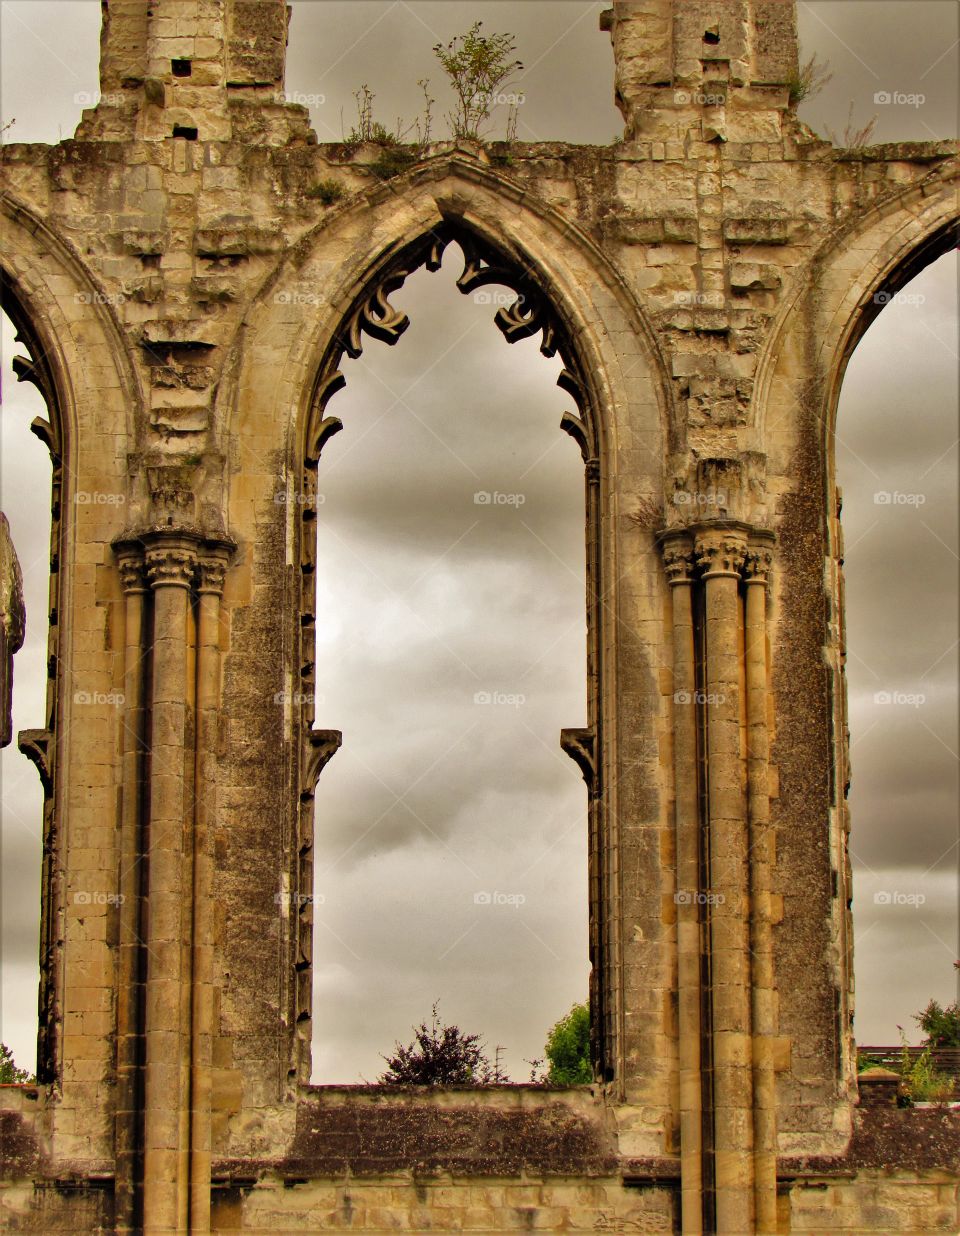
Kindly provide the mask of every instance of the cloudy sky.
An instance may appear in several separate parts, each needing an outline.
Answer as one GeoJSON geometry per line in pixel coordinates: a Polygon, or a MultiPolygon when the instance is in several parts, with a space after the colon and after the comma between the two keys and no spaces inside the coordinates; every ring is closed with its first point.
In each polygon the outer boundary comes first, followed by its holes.
{"type": "MultiPolygon", "coordinates": [[[[504,1062],[517,1080],[542,1050],[546,1028],[587,991],[585,799],[578,772],[556,747],[559,728],[584,723],[582,481],[577,450],[556,426],[570,402],[554,385],[559,363],[542,359],[533,340],[508,348],[491,321],[496,305],[455,291],[458,251],[451,249],[440,273],[415,275],[395,298],[413,324],[395,350],[370,341],[332,409],[346,425],[324,454],[320,477],[318,724],[343,729],[346,743],[322,775],[317,802],[316,1081],[373,1080],[383,1053],[439,1000],[443,1016],[505,1048],[504,1062]]],[[[843,388],[837,457],[845,494],[857,933],[858,1039],[889,1044],[930,996],[951,1000],[957,941],[957,264],[952,254],[927,269],[877,320],[855,353],[843,388]]],[[[622,127],[612,101],[612,56],[596,21],[604,4],[298,0],[294,3],[287,90],[309,106],[320,140],[337,140],[355,119],[353,92],[366,82],[376,94],[376,116],[389,125],[421,107],[417,78],[431,78],[439,136],[448,104],[430,48],[482,18],[488,31],[511,30],[518,43],[519,138],[608,143],[622,127]]],[[[799,4],[803,50],[830,62],[834,80],[800,114],[822,133],[876,120],[875,141],[956,135],[957,7],[949,0],[832,1],[799,4]]],[[[72,133],[82,108],[96,99],[99,5],[91,0],[6,0],[0,7],[2,115],[11,141],[55,141],[72,133]]],[[[12,748],[3,753],[3,1037],[25,1064],[34,1058],[40,807],[35,772],[12,748]]],[[[4,324],[1,503],[11,522],[28,584],[29,644],[17,658],[16,728],[42,721],[46,536],[39,502],[50,471],[27,428],[38,401],[10,379],[11,337],[4,324]]]]}

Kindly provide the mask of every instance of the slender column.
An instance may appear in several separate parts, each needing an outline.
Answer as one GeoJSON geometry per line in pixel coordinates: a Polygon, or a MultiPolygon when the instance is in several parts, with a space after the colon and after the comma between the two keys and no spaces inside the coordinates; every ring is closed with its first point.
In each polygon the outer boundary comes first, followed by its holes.
{"type": "Polygon", "coordinates": [[[115,1122],[115,1165],[116,1232],[129,1234],[139,1229],[138,1202],[140,1158],[140,1063],[142,996],[142,944],[141,937],[142,881],[141,793],[144,750],[143,718],[145,667],[145,601],[149,588],[146,582],[142,546],[129,542],[114,545],[124,596],[124,700],[121,833],[120,837],[118,981],[117,1004],[117,1100],[115,1122]]]}
{"type": "Polygon", "coordinates": [[[145,1019],[144,1236],[165,1236],[188,1231],[190,1008],[190,904],[192,852],[185,843],[189,798],[193,791],[193,746],[188,687],[190,591],[197,564],[195,540],[182,534],[155,534],[147,538],[146,563],[154,598],[153,658],[149,788],[146,1012],[145,1019]]]}
{"type": "Polygon", "coordinates": [[[744,775],[740,735],[740,572],[745,553],[744,533],[726,527],[699,530],[696,548],[705,588],[705,670],[708,770],[707,778],[710,881],[707,903],[712,970],[711,1002],[713,1055],[716,1231],[724,1236],[753,1232],[752,1087],[751,1073],[749,915],[747,891],[747,838],[744,775]]]}
{"type": "Polygon", "coordinates": [[[700,931],[700,832],[697,757],[696,671],[693,608],[693,547],[689,537],[685,534],[666,540],[663,546],[665,569],[671,589],[673,630],[674,776],[676,858],[678,1030],[682,1230],[684,1236],[698,1236],[703,1230],[703,1210],[700,976],[701,954],[700,931]]]}
{"type": "Polygon", "coordinates": [[[771,911],[772,836],[769,825],[769,736],[767,718],[768,693],[766,639],[766,594],[771,555],[768,548],[751,546],[746,559],[745,673],[746,677],[748,812],[750,852],[752,979],[755,1222],[759,1236],[774,1236],[777,1230],[776,1199],[776,1102],[773,1052],[776,1018],[771,911]]]}
{"type": "Polygon", "coordinates": [[[215,815],[216,775],[216,732],[220,690],[219,628],[221,595],[232,545],[204,546],[199,565],[196,688],[197,733],[194,795],[192,977],[191,1034],[190,1233],[210,1233],[211,1109],[214,1023],[213,960],[214,938],[213,910],[214,888],[212,823],[215,815]]]}

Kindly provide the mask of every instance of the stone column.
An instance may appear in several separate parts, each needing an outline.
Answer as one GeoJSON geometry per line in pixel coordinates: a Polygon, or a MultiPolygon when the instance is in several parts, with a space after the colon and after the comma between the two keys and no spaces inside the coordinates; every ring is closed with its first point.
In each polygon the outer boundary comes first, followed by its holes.
{"type": "Polygon", "coordinates": [[[747,731],[747,772],[751,910],[753,1059],[755,1231],[763,1236],[775,1236],[777,1229],[776,1200],[776,1158],[777,1148],[775,1075],[773,1054],[776,1029],[776,998],[773,965],[771,897],[771,871],[774,861],[769,805],[769,750],[766,610],[768,573],[772,559],[768,546],[751,544],[745,563],[745,664],[747,731]]]}
{"type": "Polygon", "coordinates": [[[703,1230],[703,1163],[701,1066],[701,1026],[700,819],[697,735],[696,672],[693,599],[693,544],[686,532],[664,537],[662,545],[666,574],[671,590],[673,637],[674,798],[675,802],[678,1028],[682,1232],[687,1236],[698,1236],[703,1230]]]}
{"type": "Polygon", "coordinates": [[[210,1232],[211,1112],[214,1023],[215,1013],[213,964],[214,938],[214,875],[213,830],[216,809],[217,723],[220,695],[220,606],[224,580],[233,545],[224,542],[204,544],[199,561],[196,679],[196,714],[197,722],[194,800],[192,920],[192,975],[190,1181],[190,1233],[210,1232]]]}
{"type": "Polygon", "coordinates": [[[749,916],[747,890],[747,839],[744,768],[741,746],[741,622],[740,573],[746,550],[745,531],[730,524],[698,529],[695,547],[704,583],[705,627],[705,707],[707,738],[708,853],[707,912],[711,963],[716,1231],[727,1236],[753,1232],[752,1081],[751,1073],[749,916]]]}
{"type": "Polygon", "coordinates": [[[192,685],[189,681],[191,630],[190,591],[197,567],[197,539],[181,532],[145,536],[147,572],[154,596],[147,843],[145,1068],[144,1167],[144,1236],[187,1232],[189,1219],[189,1102],[191,1003],[190,999],[192,847],[187,844],[193,781],[192,685]]]}
{"type": "Polygon", "coordinates": [[[137,542],[119,542],[114,547],[124,594],[124,693],[122,796],[118,890],[120,894],[119,921],[117,1015],[117,1100],[115,1118],[115,1221],[118,1234],[139,1231],[140,1121],[141,1014],[143,993],[141,917],[144,869],[141,830],[141,796],[145,755],[144,726],[145,647],[145,602],[148,591],[142,546],[137,542]]]}

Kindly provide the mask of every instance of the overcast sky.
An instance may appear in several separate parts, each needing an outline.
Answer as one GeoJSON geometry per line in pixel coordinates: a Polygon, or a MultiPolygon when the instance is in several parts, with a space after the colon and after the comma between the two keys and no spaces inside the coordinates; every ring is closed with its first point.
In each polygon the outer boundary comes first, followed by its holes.
{"type": "MultiPolygon", "coordinates": [[[[556,426],[571,401],[554,387],[559,363],[543,360],[534,341],[508,347],[491,321],[496,306],[456,292],[458,250],[451,249],[439,274],[418,273],[395,298],[413,324],[395,350],[370,340],[331,409],[346,425],[325,451],[320,474],[318,725],[343,729],[346,742],[321,778],[317,800],[315,1080],[373,1080],[383,1053],[440,999],[442,1015],[506,1048],[505,1065],[522,1080],[551,1023],[587,992],[585,796],[577,769],[558,749],[558,730],[585,722],[582,475],[577,450],[556,426]]],[[[852,359],[841,397],[838,449],[847,549],[859,1041],[890,1044],[930,996],[951,1000],[957,931],[957,265],[953,254],[930,267],[876,320],[852,359]]],[[[609,39],[596,28],[601,3],[425,3],[299,0],[293,7],[287,92],[308,104],[320,141],[338,139],[356,116],[353,93],[365,81],[376,93],[376,117],[388,124],[419,109],[418,77],[431,77],[440,136],[447,104],[430,48],[482,18],[488,31],[512,30],[518,41],[519,138],[607,143],[619,132],[609,39]]],[[[799,4],[803,52],[829,60],[835,78],[800,114],[820,132],[877,119],[875,140],[956,136],[957,7],[950,0],[799,4]],[[897,93],[924,97],[900,104],[873,101],[897,93]]],[[[72,133],[82,108],[96,99],[99,4],[86,0],[8,0],[0,6],[2,116],[16,121],[6,140],[55,141],[72,133]]],[[[12,383],[10,331],[4,324],[1,506],[9,516],[27,582],[28,644],[18,656],[15,728],[42,725],[46,536],[41,515],[49,468],[27,425],[40,409],[34,390],[12,383]]],[[[3,1036],[24,1064],[34,1059],[40,800],[34,770],[10,747],[3,755],[3,1036]]]]}

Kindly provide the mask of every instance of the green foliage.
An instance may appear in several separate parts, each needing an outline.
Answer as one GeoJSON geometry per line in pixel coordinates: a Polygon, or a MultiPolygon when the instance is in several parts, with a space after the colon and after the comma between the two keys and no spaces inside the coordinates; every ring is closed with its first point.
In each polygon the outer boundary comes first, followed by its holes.
{"type": "Polygon", "coordinates": [[[34,1084],[36,1080],[34,1075],[30,1074],[28,1070],[22,1069],[17,1066],[12,1051],[6,1044],[0,1043],[0,1084],[34,1084]]]}
{"type": "Polygon", "coordinates": [[[876,1058],[868,1055],[858,1053],[857,1058],[857,1072],[860,1073],[872,1068],[883,1067],[882,1062],[876,1058]]]}
{"type": "Polygon", "coordinates": [[[382,151],[375,161],[368,165],[367,170],[380,180],[386,180],[401,174],[418,161],[419,155],[415,148],[398,145],[384,147],[382,151]]]}
{"type": "Polygon", "coordinates": [[[936,1069],[932,1060],[931,1047],[927,1046],[919,1057],[914,1058],[910,1055],[904,1034],[901,1029],[902,1053],[900,1072],[902,1077],[901,1094],[908,1104],[920,1102],[944,1102],[952,1096],[954,1085],[953,1077],[936,1069]]]}
{"type": "Polygon", "coordinates": [[[829,70],[828,62],[820,62],[815,52],[811,57],[800,65],[796,74],[788,80],[789,98],[791,105],[796,106],[803,102],[816,97],[832,79],[833,75],[829,70]]]}
{"type": "Polygon", "coordinates": [[[590,1015],[588,1003],[573,1004],[569,1013],[558,1021],[550,1030],[544,1052],[550,1064],[547,1079],[550,1084],[564,1086],[590,1084],[593,1080],[590,1046],[590,1015]]]}
{"type": "Polygon", "coordinates": [[[454,110],[448,116],[454,137],[482,141],[482,132],[512,75],[523,67],[521,62],[510,58],[516,49],[515,36],[505,33],[486,36],[481,33],[482,22],[478,21],[465,34],[457,36],[446,45],[438,43],[433,49],[453,88],[456,98],[454,110]]]}
{"type": "Polygon", "coordinates": [[[343,199],[347,194],[346,188],[339,182],[333,179],[325,179],[320,181],[306,192],[306,197],[317,199],[325,206],[330,206],[343,199]]]}
{"type": "Polygon", "coordinates": [[[925,1035],[925,1044],[934,1047],[960,1047],[960,1003],[955,1002],[944,1009],[936,1000],[931,1000],[922,1012],[914,1016],[925,1035]]]}
{"type": "Polygon", "coordinates": [[[442,1026],[438,1013],[438,1001],[432,1007],[431,1024],[422,1023],[414,1029],[414,1041],[406,1046],[396,1042],[394,1056],[382,1056],[389,1067],[377,1079],[382,1084],[437,1086],[459,1084],[486,1086],[506,1083],[509,1079],[499,1066],[499,1047],[492,1064],[486,1055],[480,1036],[464,1034],[456,1025],[442,1026]]]}

